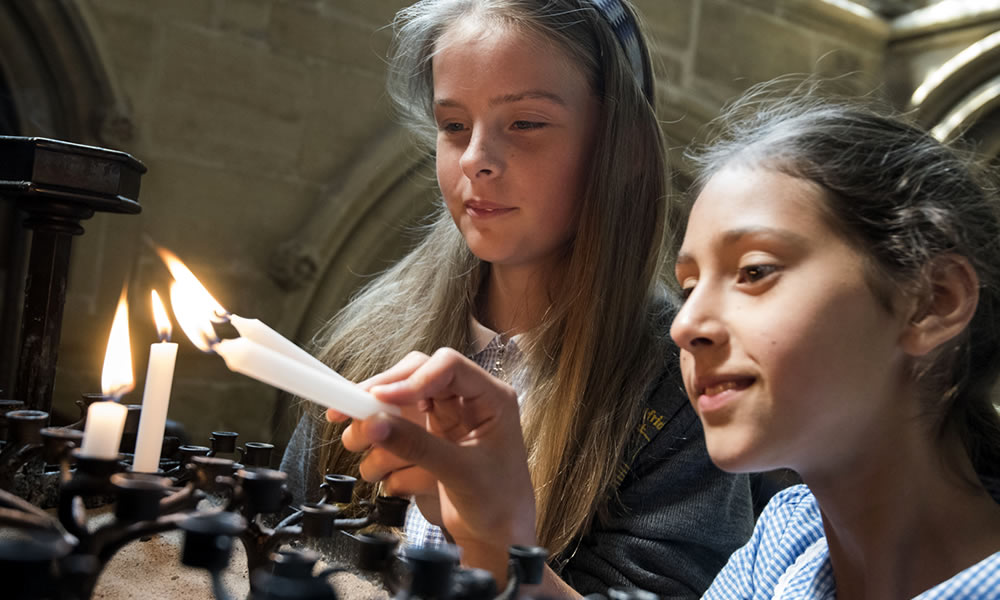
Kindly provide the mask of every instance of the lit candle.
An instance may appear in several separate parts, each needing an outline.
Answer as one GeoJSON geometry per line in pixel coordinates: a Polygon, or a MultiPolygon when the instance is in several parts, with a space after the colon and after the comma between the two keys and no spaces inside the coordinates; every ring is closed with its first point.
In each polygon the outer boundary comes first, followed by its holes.
{"type": "Polygon", "coordinates": [[[188,283],[176,281],[171,286],[171,303],[180,327],[196,346],[203,351],[213,351],[224,359],[229,369],[248,376],[354,418],[365,419],[380,411],[400,415],[398,407],[379,402],[372,396],[324,366],[328,373],[307,365],[247,338],[219,340],[211,325],[212,306],[198,303],[204,297],[188,283]]]}
{"type": "Polygon", "coordinates": [[[342,378],[333,377],[276,352],[249,339],[242,338],[222,340],[211,345],[211,350],[221,356],[230,370],[246,375],[300,397],[310,400],[356,419],[365,419],[381,411],[399,414],[398,407],[383,404],[366,392],[342,378]]]}
{"type": "Polygon", "coordinates": [[[170,320],[156,291],[151,292],[154,317],[160,341],[151,345],[135,451],[132,471],[151,473],[158,470],[178,345],[170,341],[172,331],[170,320]]]}
{"type": "Polygon", "coordinates": [[[118,457],[120,444],[126,418],[128,412],[126,406],[114,401],[101,401],[92,403],[88,409],[84,435],[81,447],[81,455],[92,458],[107,459],[114,459],[118,457]]]}
{"type": "Polygon", "coordinates": [[[124,288],[118,303],[109,338],[102,373],[102,392],[105,397],[115,400],[92,403],[89,408],[80,453],[84,456],[93,458],[110,459],[117,458],[128,408],[116,402],[120,397],[133,389],[134,385],[129,337],[128,316],[128,307],[124,288]]]}
{"type": "Polygon", "coordinates": [[[249,319],[233,314],[228,314],[227,318],[241,336],[300,363],[306,366],[331,375],[344,381],[349,381],[294,343],[289,340],[258,319],[249,319]]]}
{"type": "Polygon", "coordinates": [[[158,246],[156,250],[170,271],[176,282],[182,286],[190,300],[209,312],[211,321],[231,323],[241,336],[304,365],[345,382],[349,381],[338,373],[258,319],[249,319],[230,313],[205,289],[194,275],[175,254],[164,248],[158,246]]]}

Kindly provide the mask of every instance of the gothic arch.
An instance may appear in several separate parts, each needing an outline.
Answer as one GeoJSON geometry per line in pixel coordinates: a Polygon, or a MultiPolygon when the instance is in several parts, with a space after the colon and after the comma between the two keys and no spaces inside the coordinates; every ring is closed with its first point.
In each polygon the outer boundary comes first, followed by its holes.
{"type": "MultiPolygon", "coordinates": [[[[131,141],[133,127],[126,104],[106,69],[100,50],[91,34],[91,28],[75,2],[65,1],[6,0],[0,4],[0,135],[14,135],[48,137],[92,145],[120,147],[131,141]]],[[[0,388],[6,392],[13,387],[19,336],[18,334],[29,237],[20,225],[20,214],[12,202],[1,202],[0,207],[0,271],[5,282],[0,304],[0,388]]]]}
{"type": "Polygon", "coordinates": [[[73,2],[59,1],[9,0],[0,4],[0,67],[11,94],[9,101],[17,118],[17,130],[20,135],[51,137],[87,144],[120,146],[132,138],[132,126],[127,105],[107,71],[99,48],[90,33],[91,29],[83,12],[73,2]]]}
{"type": "Polygon", "coordinates": [[[981,153],[994,159],[1000,159],[1000,30],[971,44],[932,72],[914,92],[909,103],[916,112],[918,120],[939,139],[946,140],[961,136],[976,144],[981,153]]]}

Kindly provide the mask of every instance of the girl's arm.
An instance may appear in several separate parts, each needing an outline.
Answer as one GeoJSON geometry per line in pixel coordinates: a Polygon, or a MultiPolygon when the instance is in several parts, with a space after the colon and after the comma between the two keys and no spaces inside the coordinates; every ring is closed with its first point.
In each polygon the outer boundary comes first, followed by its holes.
{"type": "MultiPolygon", "coordinates": [[[[474,363],[455,351],[444,349],[429,357],[413,354],[393,369],[392,383],[373,386],[370,391],[380,400],[396,404],[415,404],[428,415],[433,434],[409,421],[381,414],[364,421],[353,423],[344,436],[345,447],[351,450],[372,445],[425,468],[438,478],[442,520],[450,535],[463,550],[463,564],[490,570],[501,587],[507,580],[507,547],[513,544],[535,545],[535,501],[521,429],[516,395],[513,389],[484,371],[474,363]]],[[[553,593],[565,594],[569,588],[550,572],[546,579],[553,593]]]]}

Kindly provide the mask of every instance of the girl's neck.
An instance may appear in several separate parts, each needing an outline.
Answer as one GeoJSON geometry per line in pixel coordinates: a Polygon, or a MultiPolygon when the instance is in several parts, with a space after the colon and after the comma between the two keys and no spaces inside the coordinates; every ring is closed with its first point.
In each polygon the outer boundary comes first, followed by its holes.
{"type": "Polygon", "coordinates": [[[803,478],[815,495],[821,508],[839,598],[849,600],[860,598],[911,598],[1000,550],[1000,507],[979,484],[972,466],[958,437],[933,438],[912,422],[892,435],[887,435],[855,453],[855,464],[838,466],[835,476],[803,473],[803,478]]]}
{"type": "Polygon", "coordinates": [[[557,283],[552,275],[556,270],[544,270],[537,268],[491,265],[490,272],[482,290],[478,304],[477,316],[483,324],[506,337],[526,332],[540,324],[551,304],[552,291],[557,283]]]}

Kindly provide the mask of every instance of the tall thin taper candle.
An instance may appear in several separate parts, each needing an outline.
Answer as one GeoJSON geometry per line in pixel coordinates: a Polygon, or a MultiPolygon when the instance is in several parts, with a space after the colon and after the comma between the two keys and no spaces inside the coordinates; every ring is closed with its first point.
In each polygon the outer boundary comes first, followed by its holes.
{"type": "Polygon", "coordinates": [[[154,316],[161,341],[151,345],[135,451],[132,471],[152,473],[157,471],[159,464],[175,365],[178,345],[169,341],[171,330],[169,318],[155,290],[152,290],[152,299],[154,316]]]}

